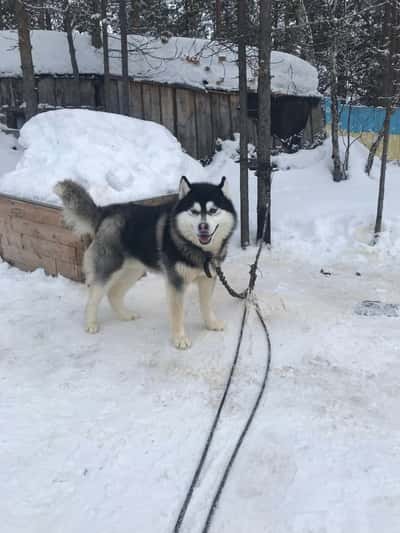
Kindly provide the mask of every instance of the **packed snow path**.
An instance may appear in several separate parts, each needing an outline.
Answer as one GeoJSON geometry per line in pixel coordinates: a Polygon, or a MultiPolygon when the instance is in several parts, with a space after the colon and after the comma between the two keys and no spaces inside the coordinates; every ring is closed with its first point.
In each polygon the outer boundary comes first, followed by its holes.
{"type": "MultiPolygon", "coordinates": [[[[0,263],[0,295],[1,463],[0,478],[2,531],[9,533],[77,532],[166,533],[171,530],[224,385],[235,342],[241,306],[218,285],[215,298],[217,311],[228,322],[224,334],[202,330],[195,291],[191,291],[187,306],[188,328],[194,342],[193,349],[183,353],[170,346],[162,278],[146,276],[128,296],[130,305],[143,316],[138,322],[117,322],[106,301],[101,310],[102,331],[95,337],[84,333],[82,323],[85,287],[64,280],[45,277],[40,271],[29,275],[0,263]]],[[[354,305],[365,298],[400,302],[398,274],[389,270],[368,269],[357,276],[353,268],[333,266],[331,276],[323,276],[316,267],[273,253],[265,253],[257,291],[271,330],[275,357],[266,395],[229,479],[211,530],[226,533],[376,532],[397,533],[400,518],[399,409],[400,336],[398,319],[361,317],[353,313],[354,305]]],[[[262,336],[254,320],[249,329],[232,392],[200,484],[195,493],[183,531],[196,533],[202,524],[215,484],[244,420],[260,378],[262,336]]],[[[238,289],[247,283],[247,270],[254,251],[234,252],[226,269],[229,278],[238,289]]]]}

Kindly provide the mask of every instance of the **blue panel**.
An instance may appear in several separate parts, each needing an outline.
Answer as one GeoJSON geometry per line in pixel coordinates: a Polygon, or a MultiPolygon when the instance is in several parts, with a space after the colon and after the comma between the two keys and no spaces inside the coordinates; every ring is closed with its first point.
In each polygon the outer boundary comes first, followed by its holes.
{"type": "MultiPolygon", "coordinates": [[[[385,115],[385,109],[380,107],[379,108],[375,108],[363,106],[350,106],[346,104],[340,104],[339,107],[340,120],[339,118],[340,128],[347,131],[349,123],[351,133],[372,132],[378,133],[382,127],[385,115]],[[350,124],[349,121],[349,112],[350,114],[350,124]]],[[[396,108],[391,118],[390,131],[391,134],[400,134],[400,108],[396,108]]],[[[331,118],[330,99],[326,98],[324,102],[326,124],[331,124],[331,118]]]]}

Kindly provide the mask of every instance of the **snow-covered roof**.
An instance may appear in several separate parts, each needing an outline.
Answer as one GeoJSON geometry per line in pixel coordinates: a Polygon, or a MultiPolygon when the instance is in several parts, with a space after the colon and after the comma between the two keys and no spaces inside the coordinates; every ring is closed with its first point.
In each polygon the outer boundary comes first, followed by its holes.
{"type": "MultiPolygon", "coordinates": [[[[238,82],[237,54],[235,49],[214,41],[180,37],[171,37],[165,41],[148,36],[130,35],[128,39],[129,53],[129,73],[132,78],[174,85],[181,85],[198,88],[229,91],[238,91],[238,82]]],[[[271,59],[272,83],[273,94],[305,96],[319,96],[317,71],[312,65],[297,57],[286,53],[273,51],[271,59]]],[[[59,75],[72,74],[66,34],[62,32],[35,30],[31,32],[34,66],[36,74],[50,74],[59,75]]],[[[80,74],[103,74],[103,58],[102,51],[92,47],[89,34],[74,32],[74,38],[80,74]]],[[[21,71],[17,35],[16,31],[0,31],[0,77],[12,76],[21,76],[21,71]]],[[[121,75],[120,46],[119,36],[110,35],[110,66],[111,74],[121,75]]],[[[255,50],[249,48],[248,83],[249,89],[255,91],[257,87],[257,60],[255,50]]]]}

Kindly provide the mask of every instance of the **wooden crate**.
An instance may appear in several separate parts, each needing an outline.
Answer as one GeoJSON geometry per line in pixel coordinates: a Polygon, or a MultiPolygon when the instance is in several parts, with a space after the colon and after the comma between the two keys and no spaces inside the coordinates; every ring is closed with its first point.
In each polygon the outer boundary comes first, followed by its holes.
{"type": "MultiPolygon", "coordinates": [[[[43,268],[46,273],[55,276],[60,274],[75,281],[84,281],[82,262],[84,251],[89,243],[88,239],[78,237],[64,226],[61,208],[45,204],[16,198],[8,195],[0,194],[0,255],[2,259],[14,266],[26,271],[32,271],[38,268],[43,268]]],[[[172,199],[176,195],[170,195],[148,199],[138,202],[147,205],[155,205],[172,199]]]]}

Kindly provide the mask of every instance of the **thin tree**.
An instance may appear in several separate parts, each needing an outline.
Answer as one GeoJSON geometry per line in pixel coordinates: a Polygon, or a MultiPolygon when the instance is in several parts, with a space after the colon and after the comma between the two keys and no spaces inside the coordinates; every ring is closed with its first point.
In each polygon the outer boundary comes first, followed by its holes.
{"type": "Polygon", "coordinates": [[[21,67],[23,75],[23,94],[25,110],[25,118],[28,120],[38,112],[37,94],[35,84],[33,60],[32,59],[32,49],[30,37],[29,22],[29,17],[24,4],[23,0],[15,0],[15,15],[17,24],[19,48],[21,63],[21,67]]]}
{"type": "Polygon", "coordinates": [[[101,0],[101,17],[103,48],[104,77],[104,107],[106,111],[110,111],[111,97],[111,82],[110,78],[109,55],[108,25],[107,22],[107,0],[101,0]]]}
{"type": "Polygon", "coordinates": [[[64,12],[63,15],[63,19],[64,31],[66,32],[71,63],[73,74],[74,86],[73,88],[75,95],[74,101],[79,101],[80,97],[80,80],[79,69],[76,56],[76,51],[74,43],[72,27],[71,3],[67,0],[64,0],[63,8],[64,12]]]}
{"type": "Polygon", "coordinates": [[[140,29],[140,0],[131,0],[130,2],[129,19],[128,21],[129,29],[132,33],[139,33],[140,29]]]}
{"type": "Polygon", "coordinates": [[[376,219],[374,233],[374,244],[376,243],[382,230],[383,205],[384,201],[386,170],[388,153],[390,130],[390,122],[392,113],[393,83],[393,64],[395,40],[395,27],[397,19],[397,5],[396,0],[387,0],[385,5],[384,20],[384,34],[385,38],[384,55],[385,74],[384,81],[385,117],[383,127],[383,143],[381,161],[380,177],[376,219]]]}
{"type": "Polygon", "coordinates": [[[89,26],[90,30],[92,44],[95,48],[100,49],[102,45],[101,37],[100,18],[100,9],[99,0],[90,0],[89,5],[91,11],[90,18],[89,26]]]}
{"type": "Polygon", "coordinates": [[[250,242],[249,231],[249,204],[248,181],[248,113],[247,90],[247,61],[246,44],[248,24],[247,0],[238,0],[238,29],[239,33],[238,44],[239,91],[240,111],[240,213],[241,235],[241,244],[242,248],[246,248],[250,242]]]}
{"type": "Polygon", "coordinates": [[[259,31],[259,62],[258,85],[258,131],[257,154],[258,161],[257,168],[257,240],[263,238],[267,244],[271,244],[271,128],[271,85],[270,66],[272,42],[272,0],[260,0],[259,5],[260,14],[259,31]],[[264,234],[264,224],[266,224],[264,234]]]}
{"type": "MultiPolygon", "coordinates": [[[[221,38],[222,30],[221,26],[222,16],[222,0],[215,0],[215,17],[214,34],[214,38],[217,39],[221,38]]],[[[240,0],[239,0],[239,4],[240,4],[240,0]]],[[[239,23],[240,25],[240,20],[239,23]]]]}
{"type": "Polygon", "coordinates": [[[337,63],[338,51],[338,31],[334,20],[332,24],[333,31],[331,31],[331,43],[329,52],[330,58],[330,81],[331,103],[331,130],[332,148],[333,170],[333,180],[337,182],[342,181],[345,177],[340,157],[339,144],[339,110],[338,87],[338,67],[337,63]]]}
{"type": "Polygon", "coordinates": [[[129,115],[129,88],[128,65],[128,55],[127,32],[127,23],[126,0],[119,0],[119,17],[120,27],[121,49],[121,59],[122,81],[121,109],[121,113],[125,115],[129,115]]]}

